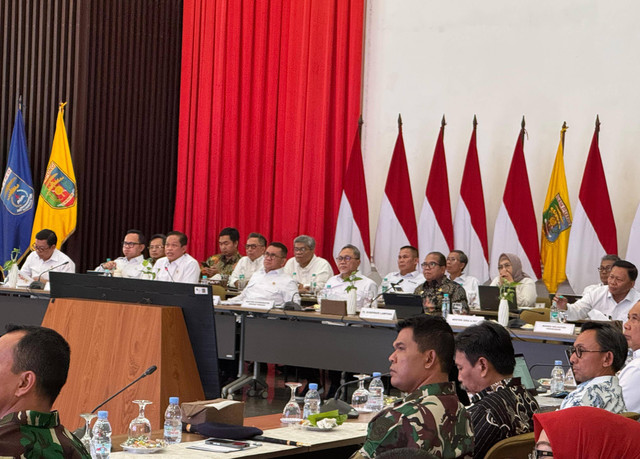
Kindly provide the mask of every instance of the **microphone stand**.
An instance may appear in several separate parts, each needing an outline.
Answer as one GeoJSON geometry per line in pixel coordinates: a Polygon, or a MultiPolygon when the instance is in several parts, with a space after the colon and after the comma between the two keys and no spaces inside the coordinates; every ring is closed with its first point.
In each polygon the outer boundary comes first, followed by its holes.
{"type": "Polygon", "coordinates": [[[54,270],[69,263],[69,261],[65,261],[65,262],[50,268],[44,271],[39,275],[37,280],[35,280],[29,285],[29,289],[33,290],[34,289],[40,289],[40,290],[44,289],[44,284],[41,280],[42,275],[49,272],[54,270]]]}

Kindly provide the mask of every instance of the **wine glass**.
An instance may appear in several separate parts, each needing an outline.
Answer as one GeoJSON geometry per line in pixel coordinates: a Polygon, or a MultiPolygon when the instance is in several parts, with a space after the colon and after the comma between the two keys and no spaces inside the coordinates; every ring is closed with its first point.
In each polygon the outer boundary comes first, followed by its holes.
{"type": "Polygon", "coordinates": [[[79,415],[85,420],[85,431],[83,436],[80,440],[85,447],[87,451],[91,451],[91,420],[98,415],[91,413],[83,413],[79,415]]]}
{"type": "Polygon", "coordinates": [[[291,389],[291,397],[289,401],[285,406],[283,411],[283,415],[282,422],[289,423],[296,423],[302,421],[302,415],[300,407],[298,403],[296,402],[295,395],[297,388],[301,386],[301,383],[297,382],[289,382],[285,384],[291,389]]]}
{"type": "Polygon", "coordinates": [[[352,396],[351,403],[354,409],[360,411],[365,410],[368,401],[369,395],[369,391],[365,389],[364,384],[364,379],[370,375],[362,374],[358,374],[353,376],[359,379],[359,387],[354,392],[352,396]]]}
{"type": "Polygon", "coordinates": [[[138,416],[131,421],[129,425],[128,438],[131,439],[140,439],[150,440],[151,434],[151,423],[145,416],[145,406],[153,403],[147,400],[135,400],[132,402],[139,406],[139,411],[138,416]]]}

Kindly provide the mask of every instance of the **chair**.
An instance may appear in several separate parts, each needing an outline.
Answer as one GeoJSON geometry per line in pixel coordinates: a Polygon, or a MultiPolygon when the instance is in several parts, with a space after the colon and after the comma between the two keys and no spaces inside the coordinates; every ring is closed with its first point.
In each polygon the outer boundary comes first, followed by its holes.
{"type": "Polygon", "coordinates": [[[536,303],[544,303],[545,305],[545,307],[549,308],[551,305],[551,299],[547,296],[541,296],[543,297],[538,296],[536,300],[536,303]]]}
{"type": "Polygon", "coordinates": [[[507,438],[497,443],[489,450],[485,456],[485,459],[523,458],[527,458],[529,453],[532,451],[535,445],[535,440],[534,433],[532,432],[507,438]]]}
{"type": "Polygon", "coordinates": [[[536,321],[550,321],[550,308],[536,308],[534,309],[523,310],[520,315],[520,319],[524,321],[529,324],[534,325],[536,321]]]}
{"type": "Polygon", "coordinates": [[[226,298],[226,290],[224,286],[220,285],[214,285],[216,284],[212,285],[211,284],[212,290],[212,295],[217,296],[219,296],[221,300],[225,300],[226,298]]]}
{"type": "Polygon", "coordinates": [[[640,417],[640,413],[632,412],[622,412],[624,413],[620,413],[620,415],[631,419],[635,421],[637,421],[640,417]]]}

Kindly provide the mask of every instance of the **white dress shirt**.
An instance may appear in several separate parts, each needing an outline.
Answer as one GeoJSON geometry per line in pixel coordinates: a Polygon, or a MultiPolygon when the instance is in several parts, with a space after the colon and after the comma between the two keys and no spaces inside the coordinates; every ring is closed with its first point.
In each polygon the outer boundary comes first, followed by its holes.
{"type": "MultiPolygon", "coordinates": [[[[120,257],[112,261],[116,262],[116,270],[121,271],[122,275],[121,277],[130,278],[138,278],[142,277],[142,273],[144,270],[143,261],[144,263],[144,255],[140,255],[131,259],[127,259],[126,257],[120,257]]],[[[96,267],[95,271],[100,272],[104,272],[105,270],[102,265],[96,267]]]]}
{"type": "Polygon", "coordinates": [[[601,281],[600,283],[589,285],[585,287],[582,293],[582,296],[584,296],[591,291],[603,286],[607,285],[609,284],[603,284],[601,281]]]}
{"type": "Polygon", "coordinates": [[[198,283],[200,279],[200,266],[197,260],[185,253],[171,263],[166,256],[157,260],[152,270],[156,273],[155,280],[171,282],[191,283],[194,284],[198,283]]]}
{"type": "Polygon", "coordinates": [[[462,286],[465,290],[467,295],[468,304],[471,309],[480,309],[478,287],[479,281],[474,277],[463,273],[459,276],[452,280],[462,286]]]}
{"type": "Polygon", "coordinates": [[[290,276],[297,282],[308,288],[312,281],[312,275],[316,273],[316,283],[319,288],[323,288],[329,278],[333,275],[333,271],[328,261],[314,254],[312,258],[306,267],[302,267],[295,258],[291,258],[285,263],[284,272],[290,276]],[[296,274],[294,278],[293,273],[296,274]]]}
{"type": "Polygon", "coordinates": [[[250,257],[246,256],[242,257],[238,262],[229,278],[229,282],[228,282],[230,286],[236,286],[241,274],[244,275],[245,281],[249,281],[254,273],[263,267],[264,255],[261,256],[252,261],[250,257]]]}
{"type": "Polygon", "coordinates": [[[620,386],[622,387],[623,396],[627,411],[640,413],[640,349],[633,352],[633,358],[620,372],[618,376],[620,386]]]}
{"type": "MultiPolygon", "coordinates": [[[[357,301],[356,308],[358,312],[363,307],[369,307],[369,303],[364,300],[367,299],[372,300],[377,294],[378,286],[374,281],[365,276],[358,270],[354,276],[362,279],[354,282],[354,285],[357,289],[357,301]]],[[[347,300],[348,294],[345,289],[351,284],[346,281],[338,273],[338,275],[331,277],[326,283],[321,295],[324,298],[335,300],[347,300]]]]}
{"type": "Polygon", "coordinates": [[[603,286],[590,291],[575,303],[567,305],[567,319],[571,321],[593,318],[598,319],[600,314],[594,315],[593,311],[598,311],[611,320],[627,321],[628,312],[631,308],[640,298],[640,293],[634,288],[631,289],[623,300],[617,303],[611,294],[608,286],[603,286]]]}
{"type": "MultiPolygon", "coordinates": [[[[532,278],[524,277],[516,286],[516,292],[517,306],[518,308],[527,307],[534,307],[536,302],[537,296],[536,288],[535,283],[532,278]]],[[[499,286],[500,276],[496,276],[493,280],[490,285],[493,286],[499,286]]]]}
{"type": "MultiPolygon", "coordinates": [[[[422,273],[417,271],[413,271],[402,276],[399,272],[392,272],[383,277],[391,284],[397,284],[400,280],[404,280],[401,284],[397,286],[395,291],[393,288],[388,289],[390,292],[399,291],[407,293],[414,293],[416,288],[424,283],[425,279],[422,273]]],[[[382,286],[381,284],[377,293],[382,293],[382,286]]]]}
{"type": "Polygon", "coordinates": [[[227,304],[240,304],[247,300],[274,301],[274,305],[281,305],[289,301],[300,303],[297,285],[290,276],[286,274],[282,268],[267,272],[262,268],[253,274],[248,284],[241,294],[229,300],[227,304]]]}
{"type": "Polygon", "coordinates": [[[42,281],[49,281],[49,272],[44,272],[50,270],[57,272],[75,273],[75,264],[68,256],[57,249],[55,249],[49,259],[45,261],[41,259],[36,251],[33,251],[26,259],[19,273],[21,275],[29,278],[33,280],[38,280],[38,276],[42,275],[40,279],[42,281]],[[54,269],[50,269],[66,262],[68,262],[66,265],[60,266],[54,269]]]}

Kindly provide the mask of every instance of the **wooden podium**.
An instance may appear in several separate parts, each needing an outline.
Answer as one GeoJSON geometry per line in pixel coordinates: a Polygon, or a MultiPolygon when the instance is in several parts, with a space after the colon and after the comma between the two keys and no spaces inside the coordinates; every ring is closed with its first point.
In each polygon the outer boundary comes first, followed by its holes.
{"type": "Polygon", "coordinates": [[[97,405],[138,377],[150,366],[157,365],[158,369],[129,388],[100,409],[109,411],[109,419],[114,434],[127,433],[129,422],[138,415],[138,406],[131,401],[141,399],[152,401],[146,408],[145,415],[150,421],[153,430],[161,429],[164,421],[164,412],[171,396],[179,396],[181,401],[204,400],[204,394],[181,308],[172,306],[153,306],[92,300],[64,299],[57,298],[50,301],[42,325],[56,330],[68,341],[71,349],[71,359],[68,379],[53,407],[60,412],[61,422],[71,431],[85,424],[78,414],[91,411],[97,405]]]}

